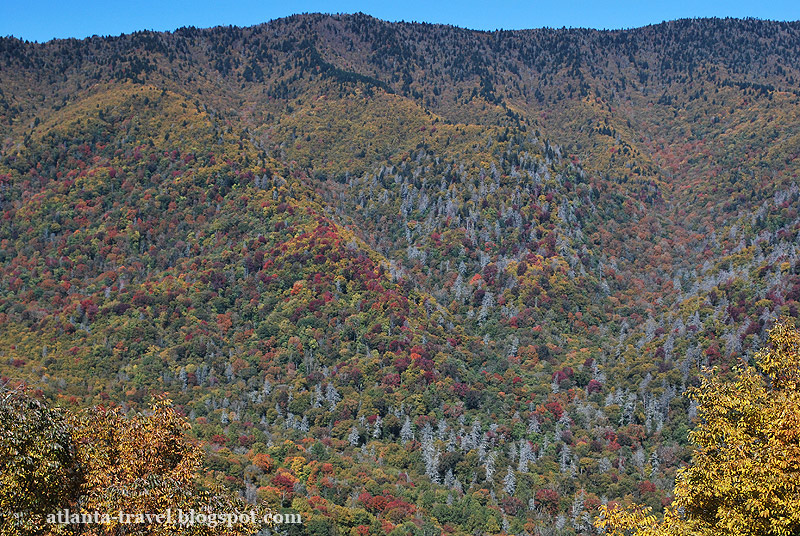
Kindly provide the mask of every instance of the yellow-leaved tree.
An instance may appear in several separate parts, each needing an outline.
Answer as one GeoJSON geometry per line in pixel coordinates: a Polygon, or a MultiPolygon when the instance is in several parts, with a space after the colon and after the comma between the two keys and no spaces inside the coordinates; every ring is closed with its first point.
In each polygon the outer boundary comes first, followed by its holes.
{"type": "Polygon", "coordinates": [[[189,423],[165,400],[156,401],[147,412],[127,416],[118,409],[95,407],[74,414],[53,409],[21,389],[0,389],[0,485],[0,536],[35,535],[50,536],[80,533],[84,536],[241,536],[253,534],[265,526],[268,511],[264,506],[251,505],[219,489],[208,489],[198,479],[202,471],[203,450],[186,436],[189,423]],[[93,522],[62,522],[55,515],[66,510],[76,514],[99,515],[93,522]],[[182,521],[179,516],[181,512],[189,516],[193,512],[198,515],[182,521]]]}
{"type": "Polygon", "coordinates": [[[633,535],[687,535],[784,536],[800,534],[800,335],[790,319],[781,319],[769,333],[768,347],[755,355],[756,367],[745,365],[740,367],[735,381],[727,382],[718,378],[712,369],[689,394],[698,404],[699,425],[688,437],[695,446],[692,463],[678,471],[673,502],[662,517],[655,516],[646,508],[602,507],[596,525],[612,536],[633,535]]]}

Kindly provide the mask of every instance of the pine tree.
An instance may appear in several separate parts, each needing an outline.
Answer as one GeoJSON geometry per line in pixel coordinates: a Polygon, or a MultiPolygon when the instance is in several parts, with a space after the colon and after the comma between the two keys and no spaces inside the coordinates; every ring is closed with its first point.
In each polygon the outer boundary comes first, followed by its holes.
{"type": "Polygon", "coordinates": [[[504,488],[503,488],[506,494],[513,496],[516,489],[516,477],[513,470],[511,466],[508,466],[507,473],[503,480],[504,488]]]}
{"type": "Polygon", "coordinates": [[[348,441],[350,445],[354,446],[358,446],[358,445],[360,441],[360,436],[358,430],[355,426],[353,426],[348,436],[348,441]]]}
{"type": "Polygon", "coordinates": [[[414,439],[414,434],[411,423],[410,418],[406,416],[405,420],[400,432],[400,437],[403,444],[405,444],[414,439]]]}
{"type": "Polygon", "coordinates": [[[496,455],[494,452],[490,452],[486,457],[484,463],[484,468],[487,482],[493,482],[493,478],[495,470],[496,455]]]}

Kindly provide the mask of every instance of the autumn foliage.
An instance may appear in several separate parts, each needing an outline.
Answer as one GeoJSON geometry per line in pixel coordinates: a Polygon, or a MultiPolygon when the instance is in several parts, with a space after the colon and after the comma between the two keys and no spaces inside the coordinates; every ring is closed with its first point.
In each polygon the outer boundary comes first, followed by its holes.
{"type": "MultiPolygon", "coordinates": [[[[676,473],[693,455],[688,435],[699,410],[683,393],[703,383],[703,367],[716,366],[715,378],[728,381],[736,364],[764,346],[776,318],[800,315],[798,104],[800,24],[754,20],[684,20],[621,31],[553,30],[478,32],[453,27],[381,21],[365,15],[304,14],[248,28],[222,27],[36,43],[0,37],[0,383],[25,381],[37,396],[10,400],[7,415],[31,414],[25,422],[8,418],[8,451],[31,453],[8,477],[6,497],[29,497],[16,507],[31,512],[70,504],[78,494],[100,506],[135,500],[114,490],[161,489],[143,475],[161,475],[165,494],[182,500],[193,470],[205,486],[248,501],[302,513],[309,535],[590,533],[598,504],[643,504],[658,516],[673,499],[676,473]],[[168,393],[176,414],[148,407],[153,396],[168,393]],[[45,479],[31,468],[43,459],[54,461],[45,479]],[[19,494],[34,481],[40,494],[19,494]]],[[[782,503],[736,498],[764,512],[780,511],[782,503]]],[[[731,506],[706,487],[723,518],[731,506]]],[[[755,453],[770,462],[787,463],[777,451],[755,453]]],[[[140,507],[156,507],[137,495],[140,507]]]]}
{"type": "Polygon", "coordinates": [[[699,386],[692,390],[691,395],[698,404],[699,425],[689,435],[694,448],[691,465],[678,471],[674,501],[661,520],[642,508],[601,507],[602,516],[597,525],[613,535],[634,534],[670,535],[687,534],[726,534],[741,536],[797,534],[800,529],[800,373],[800,334],[789,320],[785,319],[770,331],[769,346],[755,356],[755,367],[744,363],[737,372],[736,380],[731,382],[720,379],[715,370],[709,370],[699,386]]]}
{"type": "Polygon", "coordinates": [[[160,515],[171,509],[177,519],[179,510],[222,514],[259,509],[259,520],[263,520],[266,509],[249,504],[201,484],[203,450],[185,436],[188,424],[166,400],[156,401],[147,413],[127,416],[118,409],[97,407],[72,414],[49,408],[28,393],[3,389],[0,404],[0,417],[6,432],[0,439],[0,475],[2,479],[0,532],[4,535],[21,534],[71,534],[73,530],[84,529],[81,533],[93,536],[107,536],[119,534],[146,535],[188,534],[201,536],[250,534],[261,526],[235,522],[231,528],[201,524],[183,527],[154,522],[132,523],[119,519],[118,513],[160,515]],[[79,513],[109,514],[110,523],[71,526],[51,523],[48,517],[66,509],[79,513]]]}

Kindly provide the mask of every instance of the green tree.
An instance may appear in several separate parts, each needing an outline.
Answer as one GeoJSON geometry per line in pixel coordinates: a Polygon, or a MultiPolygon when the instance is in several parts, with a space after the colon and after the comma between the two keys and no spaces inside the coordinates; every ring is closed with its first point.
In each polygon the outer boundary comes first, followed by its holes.
{"type": "Polygon", "coordinates": [[[70,506],[71,499],[75,497],[83,480],[83,475],[76,454],[71,431],[63,412],[49,407],[23,390],[3,389],[0,393],[0,504],[0,534],[43,534],[45,515],[56,510],[70,506]]]}

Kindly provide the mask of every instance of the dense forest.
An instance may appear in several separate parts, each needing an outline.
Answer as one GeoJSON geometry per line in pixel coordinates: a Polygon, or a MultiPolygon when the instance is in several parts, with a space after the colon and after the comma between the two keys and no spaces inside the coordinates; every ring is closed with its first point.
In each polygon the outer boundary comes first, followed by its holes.
{"type": "MultiPolygon", "coordinates": [[[[774,525],[751,523],[737,510],[692,493],[688,483],[727,474],[708,460],[712,434],[729,437],[713,407],[722,399],[744,412],[732,390],[753,396],[750,415],[767,422],[764,400],[779,392],[785,408],[796,407],[797,340],[789,328],[800,307],[800,88],[800,23],[729,19],[679,20],[631,30],[605,31],[572,29],[481,32],[439,25],[383,22],[365,15],[306,14],[247,28],[223,27],[32,43],[0,37],[0,421],[9,432],[0,452],[4,490],[25,474],[8,470],[23,447],[57,459],[39,499],[15,508],[34,513],[69,504],[119,506],[107,497],[141,485],[149,471],[173,480],[166,494],[185,504],[253,505],[303,515],[303,526],[276,527],[279,533],[325,535],[568,535],[643,529],[659,534],[703,534],[704,508],[713,501],[724,533],[790,534],[800,526],[793,512],[774,525]],[[133,461],[137,441],[170,444],[142,466],[110,478],[96,456],[133,461]],[[675,519],[694,515],[688,529],[675,519]]],[[[782,504],[744,502],[763,518],[798,504],[798,491],[781,480],[782,504]]],[[[786,411],[773,426],[794,469],[798,445],[786,411]]],[[[0,507],[16,504],[9,490],[0,507]]]]}

